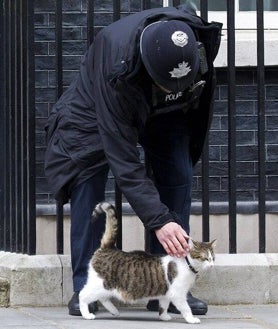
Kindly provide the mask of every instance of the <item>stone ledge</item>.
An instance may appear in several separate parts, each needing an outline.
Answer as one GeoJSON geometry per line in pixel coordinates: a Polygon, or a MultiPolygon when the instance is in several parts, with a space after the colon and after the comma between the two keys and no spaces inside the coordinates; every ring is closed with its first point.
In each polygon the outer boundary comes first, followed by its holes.
{"type": "Polygon", "coordinates": [[[205,299],[208,303],[216,305],[235,304],[265,304],[278,302],[278,254],[217,254],[214,268],[206,273],[196,284],[193,290],[196,296],[205,299]]]}
{"type": "MultiPolygon", "coordinates": [[[[202,277],[198,279],[195,286],[192,291],[196,296],[205,300],[210,304],[221,305],[236,304],[240,303],[247,304],[259,304],[278,303],[278,254],[217,254],[215,267],[208,272],[202,277]]],[[[70,257],[67,255],[55,255],[31,256],[4,252],[0,252],[0,278],[10,287],[9,306],[51,306],[66,305],[71,296],[72,291],[70,257]]]]}
{"type": "MultiPolygon", "coordinates": [[[[259,206],[258,201],[237,201],[237,214],[254,214],[258,213],[259,206]]],[[[57,213],[56,204],[52,203],[47,204],[36,204],[36,210],[37,216],[56,216],[57,213]]],[[[209,202],[209,211],[211,215],[220,214],[229,214],[229,202],[209,202]]],[[[265,205],[266,213],[278,213],[278,201],[266,201],[265,205]]],[[[202,202],[192,202],[191,209],[191,214],[196,215],[202,214],[202,202]]],[[[123,203],[122,210],[124,215],[135,215],[134,211],[128,203],[123,203]]],[[[65,217],[66,216],[70,215],[70,204],[65,204],[63,208],[65,217]]]]}
{"type": "Polygon", "coordinates": [[[22,305],[43,306],[54,306],[61,305],[63,292],[62,268],[60,258],[58,255],[43,255],[30,256],[23,254],[19,254],[4,252],[0,252],[0,277],[8,281],[10,288],[9,305],[12,306],[22,305]]]}

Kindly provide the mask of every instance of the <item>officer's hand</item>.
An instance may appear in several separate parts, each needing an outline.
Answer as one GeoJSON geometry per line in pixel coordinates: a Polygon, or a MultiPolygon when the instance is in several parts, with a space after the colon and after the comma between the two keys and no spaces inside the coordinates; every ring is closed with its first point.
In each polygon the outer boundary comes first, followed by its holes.
{"type": "Polygon", "coordinates": [[[189,245],[187,244],[187,240],[189,237],[187,234],[180,225],[174,222],[170,222],[155,231],[157,237],[159,241],[165,250],[167,254],[177,257],[185,257],[187,253],[188,255],[189,249],[189,245]]]}

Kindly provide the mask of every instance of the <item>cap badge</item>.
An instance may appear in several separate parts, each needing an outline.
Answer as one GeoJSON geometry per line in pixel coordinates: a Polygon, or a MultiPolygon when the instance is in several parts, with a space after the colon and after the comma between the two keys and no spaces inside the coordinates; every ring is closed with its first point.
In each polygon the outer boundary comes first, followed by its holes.
{"type": "Polygon", "coordinates": [[[180,78],[185,76],[191,71],[191,67],[189,65],[188,67],[188,62],[183,61],[183,62],[178,64],[178,68],[175,68],[171,71],[168,72],[171,74],[171,78],[180,78]]]}
{"type": "Polygon", "coordinates": [[[181,31],[176,31],[172,34],[171,38],[173,42],[176,46],[183,47],[187,45],[188,41],[188,36],[185,32],[181,31]]]}

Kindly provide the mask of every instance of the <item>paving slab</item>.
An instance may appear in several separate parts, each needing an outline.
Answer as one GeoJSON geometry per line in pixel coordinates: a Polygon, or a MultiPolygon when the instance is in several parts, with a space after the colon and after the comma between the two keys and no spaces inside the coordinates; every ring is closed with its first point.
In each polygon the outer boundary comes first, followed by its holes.
{"type": "Polygon", "coordinates": [[[180,315],[173,315],[173,320],[166,322],[159,321],[157,312],[149,312],[144,308],[124,307],[120,308],[120,316],[116,318],[110,315],[106,310],[102,309],[98,312],[95,320],[85,320],[80,317],[69,316],[66,307],[20,307],[0,308],[0,328],[11,329],[75,329],[79,328],[86,329],[149,329],[161,329],[165,328],[170,329],[199,329],[197,328],[215,329],[278,329],[278,304],[272,304],[268,305],[242,305],[220,306],[209,306],[209,310],[206,316],[200,316],[201,324],[186,324],[180,315]]]}

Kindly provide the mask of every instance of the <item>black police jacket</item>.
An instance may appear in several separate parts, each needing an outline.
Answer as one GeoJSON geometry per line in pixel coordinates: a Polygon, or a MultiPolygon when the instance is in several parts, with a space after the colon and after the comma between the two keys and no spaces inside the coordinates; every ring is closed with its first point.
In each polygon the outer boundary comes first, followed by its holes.
{"type": "Polygon", "coordinates": [[[73,187],[96,174],[108,163],[118,185],[128,201],[147,229],[154,229],[160,227],[173,220],[173,216],[167,207],[160,200],[159,194],[152,181],[147,177],[145,169],[139,158],[137,146],[138,140],[138,121],[143,126],[151,112],[150,107],[141,89],[135,81],[142,68],[139,47],[140,35],[145,26],[155,21],[163,19],[176,19],[184,21],[194,30],[198,40],[204,44],[206,50],[208,70],[201,78],[206,81],[197,109],[187,112],[192,132],[190,147],[192,159],[194,164],[198,161],[210,123],[215,82],[215,75],[213,65],[213,61],[218,51],[220,40],[221,23],[207,23],[193,12],[189,12],[183,5],[177,8],[171,7],[151,9],[130,15],[102,29],[98,34],[82,60],[79,74],[55,105],[50,115],[46,126],[47,138],[47,148],[45,156],[45,172],[48,179],[49,185],[57,199],[67,202],[73,187]]]}

